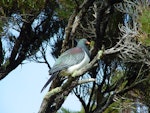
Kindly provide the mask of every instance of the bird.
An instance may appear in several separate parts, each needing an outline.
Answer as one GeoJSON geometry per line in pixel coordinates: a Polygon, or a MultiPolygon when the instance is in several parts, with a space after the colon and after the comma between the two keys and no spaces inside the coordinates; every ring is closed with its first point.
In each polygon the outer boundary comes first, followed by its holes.
{"type": "Polygon", "coordinates": [[[72,74],[73,72],[78,70],[90,62],[90,53],[88,47],[89,44],[90,46],[90,42],[85,38],[79,40],[76,47],[69,49],[60,55],[56,61],[53,66],[49,71],[49,73],[51,76],[47,82],[46,82],[41,91],[42,92],[47,86],[61,71],[65,70],[65,73],[72,74]]]}

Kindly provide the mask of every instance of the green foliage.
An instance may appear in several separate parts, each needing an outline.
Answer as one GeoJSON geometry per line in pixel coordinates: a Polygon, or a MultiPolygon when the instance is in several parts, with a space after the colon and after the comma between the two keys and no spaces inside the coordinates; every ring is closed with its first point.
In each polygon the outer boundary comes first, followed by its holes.
{"type": "Polygon", "coordinates": [[[112,85],[112,86],[119,83],[117,82],[120,81],[121,81],[121,83],[119,87],[116,89],[119,91],[123,90],[125,87],[128,81],[123,79],[125,77],[124,74],[125,76],[125,71],[121,70],[116,70],[113,75],[115,76],[112,76],[111,81],[110,79],[111,83],[110,85],[112,85]]]}
{"type": "Polygon", "coordinates": [[[121,98],[117,100],[114,100],[116,101],[112,103],[103,113],[122,113],[126,111],[130,111],[130,112],[134,110],[135,109],[131,100],[127,98],[121,98]]]}
{"type": "Polygon", "coordinates": [[[141,8],[142,10],[141,15],[139,17],[139,23],[141,23],[141,27],[142,33],[140,37],[140,40],[144,45],[149,46],[150,46],[150,8],[141,8]]]}
{"type": "Polygon", "coordinates": [[[62,107],[58,113],[84,113],[82,112],[77,112],[71,111],[67,109],[62,107]]]}
{"type": "MultiPolygon", "coordinates": [[[[0,17],[0,33],[1,33],[3,29],[2,28],[1,26],[5,25],[4,24],[4,18],[2,17],[0,17]]],[[[1,13],[0,11],[0,15],[3,15],[1,13]]]]}
{"type": "Polygon", "coordinates": [[[76,112],[79,113],[85,113],[83,106],[81,110],[82,111],[76,112]]]}
{"type": "MultiPolygon", "coordinates": [[[[28,19],[27,18],[31,16],[33,17],[35,16],[43,10],[45,3],[45,1],[43,0],[1,0],[0,3],[1,7],[0,8],[0,34],[3,30],[3,28],[2,28],[12,16],[12,14],[19,14],[23,19],[24,20],[27,22],[28,22],[28,19]]],[[[13,22],[17,21],[17,19],[15,20],[12,19],[13,22]]]]}
{"type": "MultiPolygon", "coordinates": [[[[58,5],[58,3],[54,0],[24,0],[1,0],[0,3],[1,4],[0,11],[0,40],[2,44],[0,44],[0,65],[1,63],[0,71],[3,72],[7,72],[7,73],[0,77],[2,79],[7,74],[14,69],[26,59],[30,60],[39,52],[40,48],[42,45],[50,40],[50,38],[57,34],[59,35],[56,35],[60,38],[62,38],[64,30],[64,25],[65,27],[64,21],[60,20],[55,10],[58,5]],[[14,64],[15,61],[15,66],[14,64]]],[[[37,60],[42,59],[42,57],[38,57],[38,54],[35,59],[37,60]]]]}
{"type": "Polygon", "coordinates": [[[61,19],[68,19],[69,17],[70,15],[71,17],[72,12],[79,7],[77,6],[80,5],[80,2],[81,4],[83,0],[78,0],[80,1],[76,0],[76,2],[71,0],[59,0],[59,8],[56,9],[58,10],[56,10],[61,19]]]}
{"type": "Polygon", "coordinates": [[[142,84],[137,87],[137,89],[139,93],[138,94],[139,99],[140,97],[140,101],[150,108],[150,87],[147,86],[150,86],[150,80],[146,80],[148,81],[142,83],[142,84]],[[143,89],[144,89],[144,90],[143,91],[143,89]]]}
{"type": "Polygon", "coordinates": [[[0,13],[4,15],[4,14],[8,15],[6,14],[16,13],[18,10],[18,13],[25,14],[29,14],[34,11],[36,11],[36,12],[40,10],[44,7],[45,1],[43,0],[1,0],[0,3],[2,7],[1,6],[1,10],[0,13]]]}
{"type": "Polygon", "coordinates": [[[114,72],[114,76],[112,76],[111,82],[112,84],[119,80],[124,74],[125,73],[121,70],[117,70],[114,72]]]}
{"type": "Polygon", "coordinates": [[[142,26],[142,30],[146,32],[144,33],[150,34],[150,8],[146,9],[143,9],[141,16],[139,16],[139,21],[141,22],[142,26]]]}
{"type": "Polygon", "coordinates": [[[70,113],[70,111],[68,109],[62,108],[61,109],[58,113],[70,113]]]}
{"type": "Polygon", "coordinates": [[[60,18],[64,19],[64,18],[68,19],[72,12],[73,12],[75,5],[73,1],[71,0],[60,0],[59,3],[60,3],[60,7],[58,9],[57,7],[57,12],[59,16],[60,14],[60,18]]]}

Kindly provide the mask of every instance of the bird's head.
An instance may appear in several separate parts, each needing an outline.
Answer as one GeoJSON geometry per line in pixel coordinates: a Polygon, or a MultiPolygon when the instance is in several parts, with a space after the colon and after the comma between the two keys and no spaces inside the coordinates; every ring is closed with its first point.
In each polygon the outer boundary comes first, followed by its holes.
{"type": "Polygon", "coordinates": [[[87,39],[83,38],[84,39],[80,39],[77,45],[77,47],[80,47],[84,49],[89,56],[90,56],[89,48],[90,44],[90,43],[87,39]]]}

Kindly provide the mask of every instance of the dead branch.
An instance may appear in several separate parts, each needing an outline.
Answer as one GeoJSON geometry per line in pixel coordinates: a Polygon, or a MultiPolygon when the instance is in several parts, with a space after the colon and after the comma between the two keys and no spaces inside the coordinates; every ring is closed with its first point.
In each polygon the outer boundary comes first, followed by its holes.
{"type": "Polygon", "coordinates": [[[131,28],[127,25],[123,26],[124,25],[120,26],[119,25],[120,32],[121,30],[122,36],[121,35],[120,40],[124,40],[118,45],[123,48],[120,52],[119,58],[120,57],[123,61],[127,62],[130,62],[143,63],[149,66],[150,66],[150,57],[149,53],[150,53],[139,41],[137,41],[136,37],[137,39],[140,35],[140,33],[138,31],[138,26],[136,22],[132,23],[134,24],[133,28],[131,28]]]}

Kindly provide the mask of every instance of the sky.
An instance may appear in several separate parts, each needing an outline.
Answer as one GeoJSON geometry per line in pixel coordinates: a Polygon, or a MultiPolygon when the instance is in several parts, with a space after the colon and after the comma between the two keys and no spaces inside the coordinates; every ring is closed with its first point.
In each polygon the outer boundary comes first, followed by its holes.
{"type": "MultiPolygon", "coordinates": [[[[41,93],[40,94],[41,89],[49,77],[48,73],[48,69],[46,65],[44,64],[31,63],[27,63],[19,66],[6,77],[2,80],[0,82],[0,113],[38,113],[42,100],[48,89],[48,87],[41,93]]],[[[81,109],[81,105],[78,100],[75,96],[71,94],[68,97],[63,105],[63,107],[73,111],[76,111],[81,109]]]]}
{"type": "MultiPolygon", "coordinates": [[[[4,79],[0,80],[0,113],[38,113],[40,106],[44,96],[48,90],[48,86],[42,93],[40,93],[42,88],[48,79],[49,78],[48,71],[49,70],[47,66],[45,64],[41,64],[30,62],[27,63],[22,65],[20,65],[14,70],[10,73],[4,79]]],[[[78,111],[81,109],[81,105],[77,98],[72,94],[70,94],[67,98],[63,105],[63,107],[72,111],[78,111]]],[[[20,36],[19,35],[19,32],[12,28],[15,26],[10,23],[10,25],[8,28],[8,32],[16,37],[20,36]]],[[[49,60],[50,65],[54,64],[54,60],[48,53],[47,56],[49,60]]],[[[7,45],[3,44],[6,46],[7,49],[7,45]]],[[[16,25],[15,28],[17,27],[16,25]]]]}
{"type": "MultiPolygon", "coordinates": [[[[41,90],[42,88],[49,78],[48,71],[49,70],[46,64],[42,64],[30,62],[27,63],[22,65],[20,65],[14,70],[7,75],[4,79],[0,80],[0,113],[38,113],[40,106],[44,97],[44,96],[48,90],[49,87],[47,87],[41,94],[41,90]]],[[[75,95],[71,94],[70,94],[62,106],[63,107],[70,110],[71,111],[78,111],[82,109],[81,104],[75,95]]],[[[50,65],[52,65],[54,64],[54,60],[50,53],[51,49],[49,47],[48,49],[50,50],[46,52],[47,61],[48,60],[50,65]]],[[[16,37],[20,36],[19,35],[19,32],[12,28],[12,27],[11,23],[9,29],[8,27],[8,32],[16,37]]],[[[6,40],[3,40],[4,42],[3,48],[8,49],[7,44],[5,41],[6,40]]],[[[51,44],[53,41],[54,40],[51,40],[51,44]]]]}

